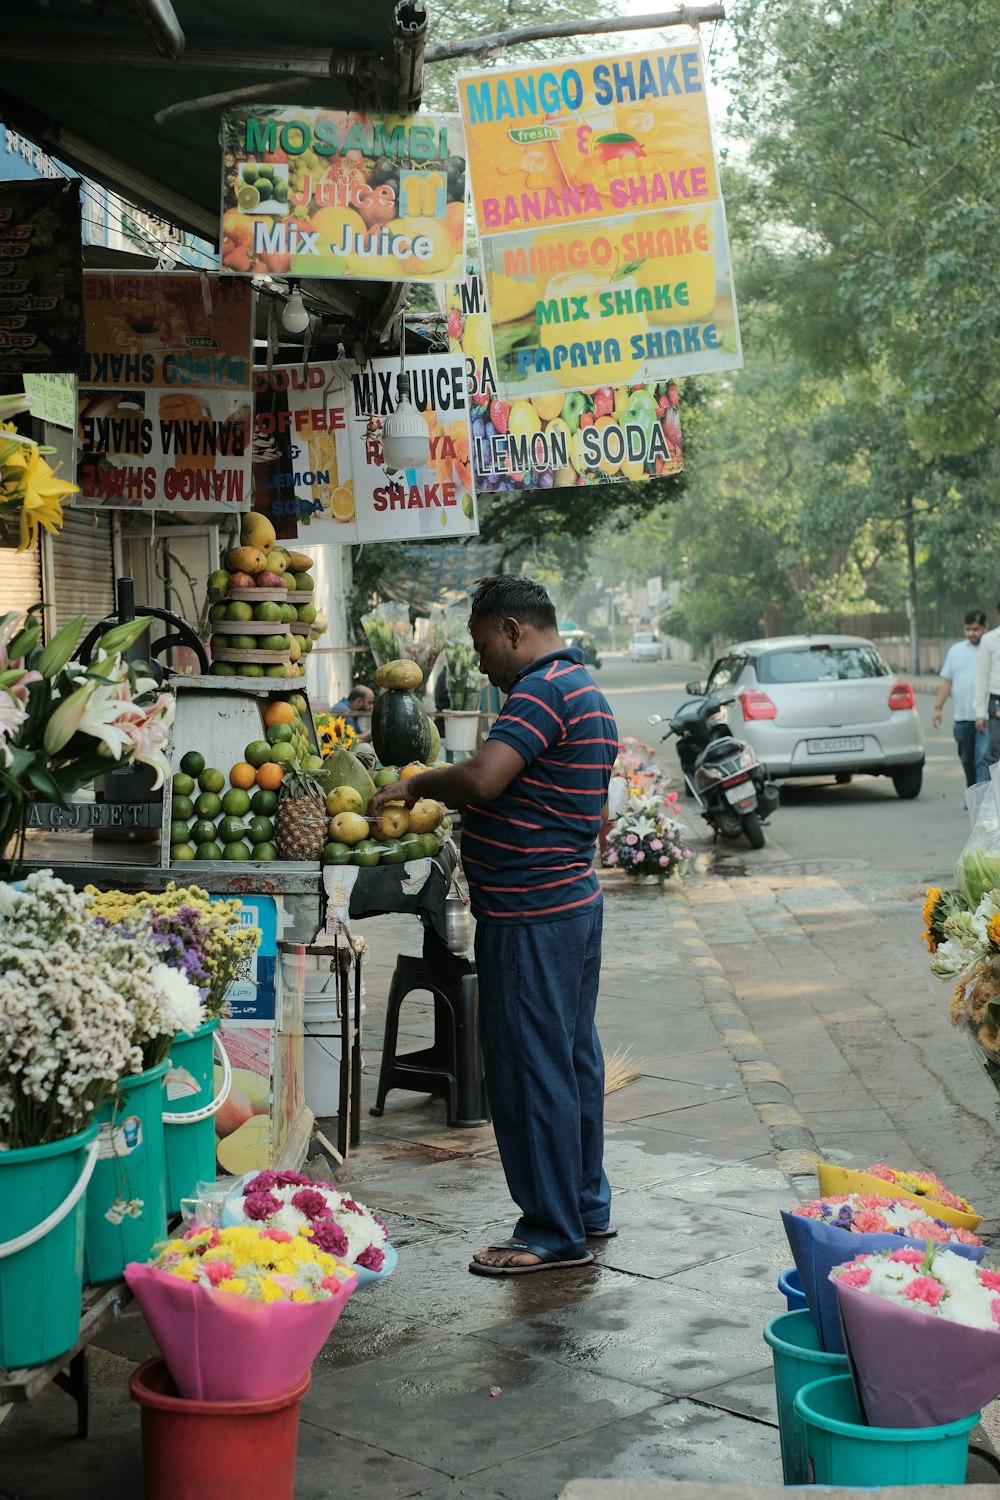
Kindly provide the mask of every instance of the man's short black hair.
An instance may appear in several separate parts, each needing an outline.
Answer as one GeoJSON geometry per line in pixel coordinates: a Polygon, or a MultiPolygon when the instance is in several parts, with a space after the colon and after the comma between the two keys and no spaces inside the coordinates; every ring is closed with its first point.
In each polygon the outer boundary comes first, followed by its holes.
{"type": "Polygon", "coordinates": [[[555,629],[557,624],[556,611],[548,594],[542,585],[522,575],[509,574],[491,576],[480,580],[471,603],[470,616],[487,615],[499,621],[510,618],[539,629],[555,629]]]}
{"type": "Polygon", "coordinates": [[[366,701],[369,689],[362,685],[357,685],[350,690],[347,698],[348,703],[354,703],[360,701],[366,701]]]}
{"type": "MultiPolygon", "coordinates": [[[[976,624],[985,626],[987,623],[987,618],[986,613],[982,610],[970,610],[965,614],[964,623],[966,626],[976,624]]],[[[1000,610],[1000,603],[998,603],[998,610],[1000,610]]]]}

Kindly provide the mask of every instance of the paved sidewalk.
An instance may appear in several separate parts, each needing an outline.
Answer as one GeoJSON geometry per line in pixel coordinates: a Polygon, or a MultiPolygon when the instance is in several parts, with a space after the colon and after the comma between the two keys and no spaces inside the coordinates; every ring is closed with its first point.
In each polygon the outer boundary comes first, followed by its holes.
{"type": "MultiPolygon", "coordinates": [[[[457,1500],[554,1500],[572,1479],[593,1478],[782,1484],[774,1395],[762,1327],[785,1307],[774,1283],[790,1260],[777,1210],[812,1190],[810,1138],[696,925],[681,888],[634,887],[608,872],[605,949],[599,1020],[606,1053],[627,1049],[641,1076],[607,1097],[607,1163],[619,1236],[596,1247],[597,1267],[496,1280],[468,1275],[470,1253],[509,1231],[514,1219],[490,1127],[447,1129],[443,1103],[403,1091],[392,1092],[382,1119],[372,1119],[387,983],[398,951],[420,951],[417,921],[382,918],[359,924],[369,941],[362,1142],[337,1179],[385,1216],[400,1260],[393,1276],[356,1294],[319,1359],[302,1412],[296,1500],[349,1495],[457,1500]]],[[[131,1311],[92,1350],[91,1438],[75,1441],[73,1405],[54,1387],[0,1425],[0,1500],[92,1500],[142,1495],[139,1415],[127,1397],[127,1376],[134,1363],[156,1353],[140,1316],[131,1311]]],[[[400,1050],[425,1046],[433,1028],[431,1006],[412,997],[404,1005],[400,1050]]],[[[996,1471],[974,1456],[969,1477],[988,1483],[996,1471]]]]}

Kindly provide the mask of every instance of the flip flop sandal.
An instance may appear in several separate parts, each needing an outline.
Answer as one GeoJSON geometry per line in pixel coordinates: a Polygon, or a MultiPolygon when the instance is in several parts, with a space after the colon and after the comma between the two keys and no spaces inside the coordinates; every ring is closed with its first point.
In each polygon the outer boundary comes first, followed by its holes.
{"type": "Polygon", "coordinates": [[[612,1225],[602,1229],[590,1228],[585,1228],[585,1234],[588,1239],[592,1239],[601,1240],[615,1238],[618,1234],[618,1229],[612,1225]]]}
{"type": "Polygon", "coordinates": [[[578,1268],[594,1263],[594,1256],[589,1251],[583,1258],[563,1259],[557,1253],[545,1247],[514,1240],[488,1245],[489,1250],[508,1250],[531,1254],[538,1258],[538,1264],[524,1265],[490,1266],[471,1260],[468,1269],[473,1274],[491,1276],[506,1276],[528,1274],[559,1269],[578,1268]]]}

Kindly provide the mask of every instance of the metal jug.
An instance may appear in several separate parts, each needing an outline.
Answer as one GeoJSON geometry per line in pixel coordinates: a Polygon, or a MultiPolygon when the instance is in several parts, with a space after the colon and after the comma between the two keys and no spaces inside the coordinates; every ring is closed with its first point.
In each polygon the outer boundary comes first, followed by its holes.
{"type": "Polygon", "coordinates": [[[450,952],[459,956],[465,956],[472,939],[473,926],[471,910],[466,897],[453,885],[449,890],[444,903],[446,945],[450,952]]]}

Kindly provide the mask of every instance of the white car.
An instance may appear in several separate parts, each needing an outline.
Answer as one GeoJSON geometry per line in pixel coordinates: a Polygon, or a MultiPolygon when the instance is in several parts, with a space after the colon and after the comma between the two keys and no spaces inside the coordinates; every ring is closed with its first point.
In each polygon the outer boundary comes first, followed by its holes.
{"type": "Polygon", "coordinates": [[[629,657],[632,662],[649,661],[659,661],[662,657],[662,648],[660,640],[656,632],[640,632],[634,634],[630,641],[629,648],[629,657]]]}

